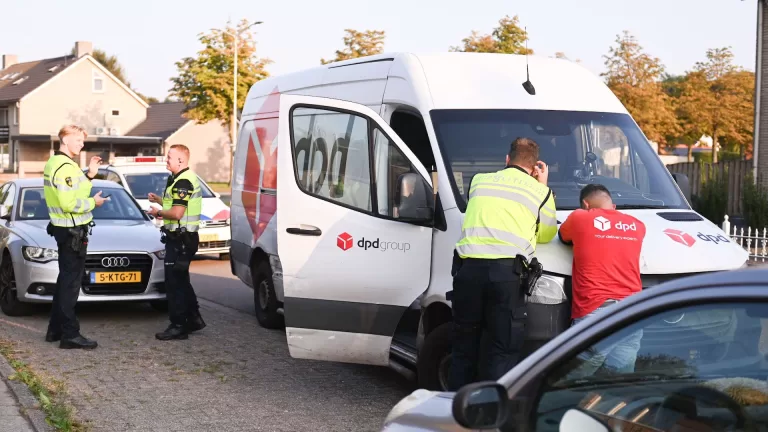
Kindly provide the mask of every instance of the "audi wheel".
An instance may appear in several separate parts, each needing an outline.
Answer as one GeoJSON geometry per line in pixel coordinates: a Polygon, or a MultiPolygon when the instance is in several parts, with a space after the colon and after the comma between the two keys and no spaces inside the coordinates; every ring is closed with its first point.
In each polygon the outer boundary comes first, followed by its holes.
{"type": "Polygon", "coordinates": [[[22,302],[18,299],[18,295],[13,265],[11,259],[10,254],[6,251],[3,255],[2,261],[0,263],[0,308],[6,316],[22,316],[31,314],[31,306],[22,302]]]}

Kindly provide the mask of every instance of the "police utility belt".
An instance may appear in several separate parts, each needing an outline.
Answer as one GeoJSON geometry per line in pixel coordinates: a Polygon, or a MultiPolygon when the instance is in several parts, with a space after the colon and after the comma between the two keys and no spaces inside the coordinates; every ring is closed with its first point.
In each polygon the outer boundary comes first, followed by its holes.
{"type": "MultiPolygon", "coordinates": [[[[543,272],[543,266],[536,257],[528,261],[526,256],[518,254],[515,258],[515,272],[520,278],[520,283],[523,290],[527,296],[532,296],[537,283],[543,272]]],[[[463,263],[463,260],[454,249],[453,263],[451,272],[452,276],[456,276],[463,263]]],[[[449,291],[446,295],[446,300],[451,301],[452,291],[449,291]]]]}
{"type": "Polygon", "coordinates": [[[169,241],[173,243],[181,244],[184,248],[192,249],[194,240],[191,232],[186,229],[186,227],[181,227],[174,231],[169,230],[164,226],[160,227],[161,235],[161,242],[164,244],[169,241]]]}
{"type": "Polygon", "coordinates": [[[92,227],[96,225],[93,220],[88,223],[83,225],[78,225],[66,228],[54,226],[50,221],[46,228],[46,232],[51,236],[55,236],[55,229],[66,229],[68,233],[70,245],[71,249],[82,257],[87,256],[88,236],[92,234],[92,227]]]}

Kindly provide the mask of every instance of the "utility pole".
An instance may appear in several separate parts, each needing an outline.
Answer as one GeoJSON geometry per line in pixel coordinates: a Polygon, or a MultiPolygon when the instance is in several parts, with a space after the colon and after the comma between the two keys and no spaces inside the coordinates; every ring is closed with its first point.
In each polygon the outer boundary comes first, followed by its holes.
{"type": "Polygon", "coordinates": [[[234,163],[234,156],[237,143],[237,134],[238,126],[237,122],[238,100],[237,96],[238,80],[238,43],[240,35],[251,27],[263,23],[262,21],[257,21],[240,30],[233,34],[225,30],[223,32],[233,37],[234,43],[234,65],[233,72],[234,70],[233,109],[230,122],[230,128],[231,140],[230,149],[231,153],[230,158],[230,170],[229,181],[231,186],[234,163]]]}

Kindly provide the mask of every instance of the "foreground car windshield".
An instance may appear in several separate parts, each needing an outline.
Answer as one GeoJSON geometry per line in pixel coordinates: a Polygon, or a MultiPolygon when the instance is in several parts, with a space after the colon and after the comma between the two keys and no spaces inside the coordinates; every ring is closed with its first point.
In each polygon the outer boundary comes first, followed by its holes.
{"type": "MultiPolygon", "coordinates": [[[[133,173],[124,175],[128,186],[136,199],[147,199],[150,192],[162,197],[167,184],[168,173],[159,172],[157,173],[133,173]]],[[[204,184],[200,183],[203,198],[215,197],[213,194],[204,184]]]]}
{"type": "Polygon", "coordinates": [[[531,138],[540,145],[540,157],[550,168],[548,183],[555,193],[557,209],[578,209],[580,188],[589,183],[601,183],[610,190],[618,208],[689,208],[677,188],[671,176],[639,129],[627,114],[609,113],[530,110],[433,110],[431,114],[440,147],[448,168],[452,171],[453,188],[460,210],[465,211],[470,179],[475,174],[503,169],[505,157],[512,141],[518,137],[531,138]]]}
{"type": "MultiPolygon", "coordinates": [[[[110,195],[110,200],[107,201],[100,207],[95,208],[92,212],[94,220],[147,220],[142,211],[131,198],[125,189],[119,188],[101,188],[93,187],[91,193],[91,197],[102,190],[102,196],[110,195]]],[[[18,216],[18,220],[48,220],[49,216],[42,186],[34,188],[22,188],[20,198],[18,216]]]]}

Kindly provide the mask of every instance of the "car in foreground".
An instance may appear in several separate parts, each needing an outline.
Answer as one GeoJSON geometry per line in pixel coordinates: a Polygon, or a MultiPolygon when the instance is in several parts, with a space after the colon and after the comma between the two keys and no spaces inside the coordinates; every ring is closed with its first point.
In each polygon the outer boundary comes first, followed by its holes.
{"type": "MultiPolygon", "coordinates": [[[[167,308],[164,280],[164,245],[160,241],[160,233],[146,214],[124,188],[110,181],[94,180],[91,197],[101,190],[104,197],[109,196],[109,200],[93,211],[94,223],[88,246],[85,270],[78,302],[133,301],[147,301],[160,311],[167,308]]],[[[0,308],[9,317],[31,313],[30,303],[51,303],[59,271],[56,240],[45,231],[49,220],[43,188],[43,178],[9,180],[0,189],[0,308]]]]}
{"type": "MultiPolygon", "coordinates": [[[[116,157],[110,164],[99,169],[96,178],[113,181],[124,187],[139,203],[143,210],[148,210],[149,206],[161,207],[148,201],[148,196],[150,192],[162,197],[166,186],[167,179],[170,173],[166,168],[163,156],[138,156],[136,157],[116,157]]],[[[202,209],[199,234],[200,240],[198,255],[213,255],[218,254],[222,260],[228,260],[231,242],[230,223],[230,208],[220,198],[220,194],[213,192],[209,185],[198,176],[202,193],[202,209]]],[[[163,222],[159,219],[155,219],[155,224],[159,227],[163,222]]]]}
{"type": "Polygon", "coordinates": [[[745,269],[705,274],[678,279],[646,290],[616,304],[610,312],[573,326],[531,354],[498,380],[468,384],[454,393],[417,390],[399,402],[386,417],[383,430],[388,432],[477,430],[606,432],[610,430],[641,431],[768,430],[768,269],[745,269]],[[607,368],[600,353],[632,335],[641,335],[640,347],[633,364],[623,369],[607,368]]]}

